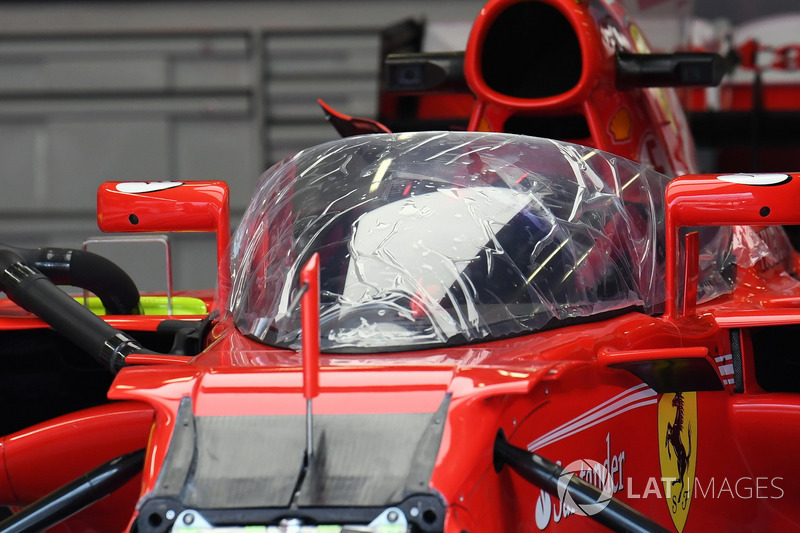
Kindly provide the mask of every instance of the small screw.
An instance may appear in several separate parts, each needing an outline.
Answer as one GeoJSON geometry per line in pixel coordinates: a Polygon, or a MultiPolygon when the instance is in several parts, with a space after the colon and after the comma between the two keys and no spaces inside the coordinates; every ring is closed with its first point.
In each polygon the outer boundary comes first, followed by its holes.
{"type": "Polygon", "coordinates": [[[187,525],[189,525],[193,523],[195,519],[194,515],[192,514],[185,514],[183,518],[183,522],[187,525]]]}
{"type": "Polygon", "coordinates": [[[170,509],[166,511],[165,516],[167,520],[172,520],[175,518],[176,514],[174,510],[170,509]]]}
{"type": "Polygon", "coordinates": [[[395,511],[390,511],[387,515],[387,520],[390,522],[395,522],[398,520],[399,516],[397,512],[395,511]]]}
{"type": "Polygon", "coordinates": [[[415,518],[419,516],[420,512],[420,510],[416,507],[412,507],[409,512],[410,516],[415,518]]]}

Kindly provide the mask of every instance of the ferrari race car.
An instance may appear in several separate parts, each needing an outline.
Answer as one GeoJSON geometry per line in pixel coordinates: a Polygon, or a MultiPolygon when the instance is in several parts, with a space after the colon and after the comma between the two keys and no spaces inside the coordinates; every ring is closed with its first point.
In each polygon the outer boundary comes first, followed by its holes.
{"type": "Polygon", "coordinates": [[[800,483],[792,444],[800,438],[798,366],[791,347],[800,323],[798,256],[780,225],[799,225],[800,173],[663,175],[644,154],[661,154],[671,174],[694,166],[671,90],[647,85],[673,83],[652,61],[698,74],[694,57],[643,57],[616,2],[491,1],[476,22],[464,60],[465,74],[478,102],[470,130],[360,134],[309,148],[271,167],[260,179],[246,213],[231,235],[227,184],[218,181],[106,182],[98,190],[98,226],[109,233],[215,231],[219,263],[217,289],[177,295],[140,294],[121,268],[85,250],[0,248],[0,352],[22,381],[32,360],[52,366],[46,380],[24,381],[37,392],[42,413],[26,413],[0,442],[0,502],[11,510],[0,531],[181,533],[265,531],[398,533],[578,530],[671,531],[795,529],[800,523],[800,483]],[[573,33],[574,77],[536,94],[534,77],[514,89],[481,66],[481,57],[522,20],[573,33]],[[508,131],[510,124],[540,125],[542,112],[559,125],[581,123],[579,139],[550,139],[508,131]],[[58,284],[82,287],[95,296],[68,295],[58,284]],[[83,378],[77,385],[52,386],[63,376],[83,378]]]}

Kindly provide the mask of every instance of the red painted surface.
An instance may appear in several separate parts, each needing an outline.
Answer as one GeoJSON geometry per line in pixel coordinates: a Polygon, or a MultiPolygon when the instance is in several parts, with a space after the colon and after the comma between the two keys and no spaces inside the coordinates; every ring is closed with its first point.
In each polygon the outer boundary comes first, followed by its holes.
{"type": "MultiPolygon", "coordinates": [[[[608,464],[616,497],[666,527],[683,531],[793,529],[800,523],[800,474],[796,465],[795,443],[800,439],[800,403],[796,394],[766,391],[759,385],[749,333],[742,334],[743,391],[734,392],[723,361],[731,352],[729,329],[800,323],[800,292],[784,261],[738,269],[735,288],[729,296],[677,310],[673,302],[680,289],[678,228],[697,225],[799,223],[800,174],[790,174],[791,181],[777,186],[755,186],[721,180],[718,176],[687,176],[674,180],[667,192],[667,314],[653,317],[634,312],[601,322],[565,327],[490,343],[389,354],[319,354],[318,382],[307,382],[301,353],[264,346],[241,335],[230,318],[224,316],[213,325],[204,351],[189,361],[179,357],[131,356],[133,365],[119,372],[108,394],[113,403],[56,419],[3,438],[0,501],[22,507],[112,457],[147,446],[143,475],[115,494],[58,526],[57,531],[121,531],[129,524],[141,496],[153,490],[171,439],[181,398],[191,397],[195,416],[299,415],[305,413],[305,397],[315,396],[315,414],[432,413],[449,394],[450,404],[430,486],[447,502],[446,531],[603,530],[587,517],[577,516],[506,467],[496,472],[491,449],[500,429],[513,444],[565,465],[584,458],[608,464]],[[669,449],[661,432],[667,423],[659,418],[659,402],[663,397],[626,370],[611,368],[612,363],[644,361],[655,364],[674,358],[701,358],[716,366],[723,390],[696,392],[696,415],[691,417],[695,487],[684,526],[674,525],[659,456],[669,449]]],[[[467,49],[466,76],[478,100],[470,122],[473,129],[495,128],[513,112],[570,110],[586,113],[592,137],[587,143],[638,160],[643,148],[662,152],[676,174],[694,168],[681,112],[670,107],[674,95],[658,90],[616,91],[612,82],[612,54],[585,2],[546,0],[565,15],[576,30],[585,64],[577,87],[563,95],[530,102],[506,97],[489,89],[480,77],[481,41],[495,17],[513,0],[490,1],[477,19],[467,49]]],[[[106,231],[216,231],[220,258],[225,258],[229,233],[226,185],[207,181],[153,192],[123,193],[111,182],[104,184],[98,196],[99,224],[106,231]]],[[[42,328],[42,323],[6,301],[0,302],[0,329],[42,328]]],[[[153,331],[163,317],[109,317],[108,323],[127,330],[153,331]]],[[[620,31],[632,39],[630,26],[614,2],[609,9],[620,31]]],[[[227,260],[220,260],[219,287],[229,287],[227,260]]],[[[797,263],[796,253],[784,250],[797,263]]]]}
{"type": "MultiPolygon", "coordinates": [[[[227,252],[230,236],[230,221],[229,192],[227,184],[221,181],[188,181],[184,182],[148,182],[155,191],[143,186],[140,190],[130,186],[134,182],[107,182],[101,185],[97,193],[98,225],[101,230],[107,232],[214,232],[217,236],[217,251],[219,275],[218,281],[227,280],[230,274],[228,262],[223,260],[227,252]],[[164,184],[165,188],[158,189],[159,184],[164,184]]],[[[218,284],[224,298],[225,284],[218,284]]]]}

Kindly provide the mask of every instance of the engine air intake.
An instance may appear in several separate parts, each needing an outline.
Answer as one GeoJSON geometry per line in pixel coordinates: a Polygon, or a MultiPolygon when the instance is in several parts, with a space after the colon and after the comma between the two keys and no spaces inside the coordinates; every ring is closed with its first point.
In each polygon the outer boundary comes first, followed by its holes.
{"type": "Polygon", "coordinates": [[[582,74],[582,59],[580,45],[576,34],[569,21],[557,8],[543,2],[531,1],[512,5],[497,16],[486,35],[482,52],[481,63],[482,75],[487,86],[498,93],[511,97],[522,98],[539,98],[550,97],[565,93],[577,85],[582,74]]]}

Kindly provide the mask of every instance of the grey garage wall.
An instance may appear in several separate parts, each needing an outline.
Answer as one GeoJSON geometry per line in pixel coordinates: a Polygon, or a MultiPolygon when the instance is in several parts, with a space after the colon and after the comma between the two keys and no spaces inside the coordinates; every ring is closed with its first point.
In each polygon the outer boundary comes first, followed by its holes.
{"type": "MultiPolygon", "coordinates": [[[[340,111],[357,116],[374,116],[377,109],[379,30],[407,17],[423,18],[431,25],[461,28],[475,17],[483,2],[471,0],[427,1],[250,1],[232,2],[100,2],[0,2],[0,241],[23,246],[81,247],[86,238],[100,235],[95,222],[95,190],[106,180],[156,180],[225,179],[231,186],[234,218],[239,216],[260,173],[267,165],[302,148],[337,137],[323,118],[315,100],[322,97],[340,111]]],[[[173,239],[174,280],[177,289],[208,287],[214,283],[214,239],[205,235],[180,235],[173,239]]],[[[163,289],[162,259],[152,256],[159,250],[130,252],[127,244],[97,250],[123,263],[143,290],[163,289]]]]}

